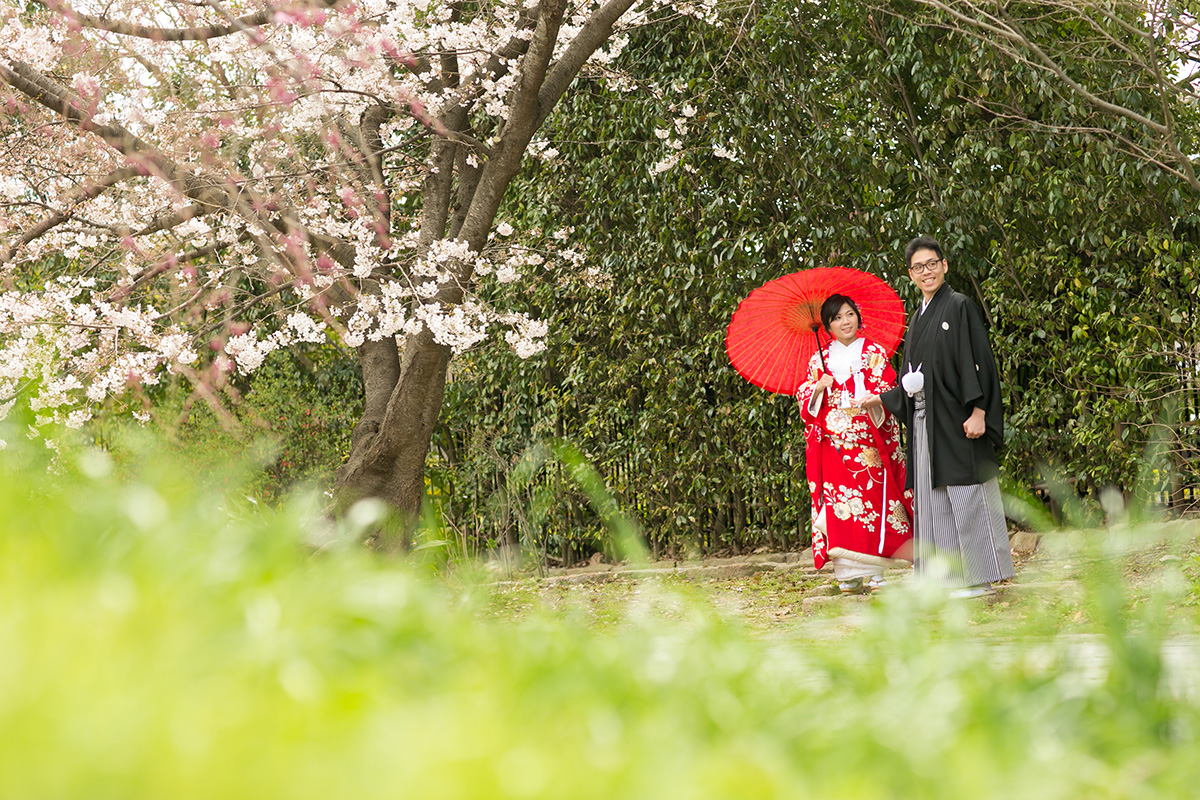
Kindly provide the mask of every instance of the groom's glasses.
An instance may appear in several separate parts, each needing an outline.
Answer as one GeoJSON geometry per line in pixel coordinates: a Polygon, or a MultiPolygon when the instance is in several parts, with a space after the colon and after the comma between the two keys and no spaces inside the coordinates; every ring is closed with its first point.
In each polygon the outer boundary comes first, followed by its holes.
{"type": "Polygon", "coordinates": [[[943,259],[939,258],[920,263],[912,264],[909,269],[915,274],[920,274],[928,271],[932,272],[938,264],[940,264],[943,259]]]}

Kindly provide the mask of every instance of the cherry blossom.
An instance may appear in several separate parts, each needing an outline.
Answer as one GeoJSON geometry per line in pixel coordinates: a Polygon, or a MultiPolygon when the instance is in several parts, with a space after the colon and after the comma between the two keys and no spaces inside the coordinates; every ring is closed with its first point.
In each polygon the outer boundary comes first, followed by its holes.
{"type": "MultiPolygon", "coordinates": [[[[368,406],[340,482],[345,493],[376,494],[409,508],[412,490],[381,489],[368,474],[418,473],[450,357],[495,336],[526,358],[543,348],[548,326],[519,310],[490,307],[479,298],[481,282],[515,284],[559,263],[586,272],[584,254],[569,246],[570,232],[519,231],[509,222],[494,224],[504,193],[526,154],[549,162],[561,155],[536,133],[579,72],[601,71],[616,92],[632,90],[614,65],[629,41],[623,30],[675,12],[715,21],[716,0],[497,0],[481,6],[435,0],[48,0],[42,5],[4,4],[0,17],[0,279],[0,415],[25,391],[40,426],[78,427],[103,407],[120,407],[132,388],[153,384],[172,371],[217,388],[232,375],[252,372],[278,349],[331,338],[359,351],[368,406]]],[[[696,107],[688,103],[660,128],[668,162],[678,163],[696,107]]],[[[125,405],[141,419],[147,413],[140,402],[125,405]]]]}

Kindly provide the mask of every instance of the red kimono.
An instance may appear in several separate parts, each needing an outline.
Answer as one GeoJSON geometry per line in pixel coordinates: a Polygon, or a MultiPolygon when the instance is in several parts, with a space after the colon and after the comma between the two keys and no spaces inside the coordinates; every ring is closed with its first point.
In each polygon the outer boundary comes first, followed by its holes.
{"type": "Polygon", "coordinates": [[[882,568],[893,565],[897,557],[910,558],[912,505],[911,492],[905,489],[906,472],[898,425],[892,415],[881,408],[869,413],[849,405],[851,398],[880,393],[893,387],[897,379],[882,347],[860,339],[847,347],[835,341],[810,359],[807,380],[796,393],[806,427],[806,472],[812,501],[814,565],[819,569],[830,559],[841,558],[882,568]],[[821,355],[835,379],[832,387],[814,397],[814,385],[826,371],[821,355]]]}

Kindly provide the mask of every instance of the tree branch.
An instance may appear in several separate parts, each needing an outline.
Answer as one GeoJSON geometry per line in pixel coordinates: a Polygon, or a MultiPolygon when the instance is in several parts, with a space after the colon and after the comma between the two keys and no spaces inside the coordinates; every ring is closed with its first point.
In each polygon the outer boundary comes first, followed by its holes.
{"type": "Polygon", "coordinates": [[[140,237],[164,230],[169,230],[190,220],[207,214],[210,209],[199,205],[191,205],[152,220],[141,229],[131,234],[135,237],[140,237]]]}
{"type": "Polygon", "coordinates": [[[169,29],[148,26],[76,13],[64,8],[64,11],[82,26],[131,37],[149,39],[155,41],[203,41],[243,32],[265,24],[273,19],[276,10],[270,8],[238,18],[227,24],[217,24],[201,27],[169,29]]]}
{"type": "Polygon", "coordinates": [[[236,239],[229,241],[216,242],[178,255],[172,260],[165,260],[140,274],[130,285],[118,289],[114,292],[113,299],[121,299],[130,295],[139,288],[155,278],[182,265],[196,261],[239,243],[251,240],[253,238],[249,232],[243,230],[236,239]]]}
{"type": "MultiPolygon", "coordinates": [[[[481,71],[475,74],[468,83],[464,84],[455,103],[448,110],[455,108],[469,109],[483,92],[484,79],[496,80],[509,72],[509,64],[524,55],[528,51],[529,39],[514,35],[506,44],[491,55],[481,71]]],[[[444,86],[441,77],[422,78],[424,74],[431,71],[431,62],[429,56],[413,56],[410,61],[388,58],[394,63],[398,63],[415,76],[422,79],[427,90],[435,93],[441,91],[444,86]]],[[[538,18],[535,9],[522,8],[517,21],[518,32],[535,28],[538,18]]],[[[483,144],[478,142],[477,149],[483,144]]],[[[480,151],[486,152],[486,147],[480,151]]]]}
{"type": "Polygon", "coordinates": [[[635,0],[610,0],[591,16],[545,77],[538,96],[539,115],[534,126],[535,130],[546,119],[585,63],[612,34],[613,27],[623,14],[634,4],[635,0]]]}
{"type": "Polygon", "coordinates": [[[1127,108],[1105,100],[1069,76],[1063,68],[1040,47],[1026,36],[1016,23],[1002,16],[987,13],[971,2],[966,4],[970,9],[992,21],[986,22],[963,13],[940,0],[916,0],[921,4],[937,9],[950,16],[962,24],[992,33],[1015,44],[1031,53],[1035,57],[1029,63],[1039,63],[1089,103],[1102,110],[1131,120],[1160,134],[1169,133],[1167,126],[1127,108]]]}
{"type": "MultiPolygon", "coordinates": [[[[191,200],[207,214],[220,210],[269,230],[284,232],[292,227],[294,220],[288,219],[287,214],[270,216],[269,204],[254,196],[246,185],[229,186],[221,180],[191,173],[121,126],[99,124],[73,93],[36,69],[22,62],[0,63],[0,79],[50,110],[59,114],[82,131],[93,133],[127,158],[142,173],[154,174],[168,183],[183,196],[191,200]]],[[[278,260],[289,271],[292,265],[263,237],[255,238],[264,253],[278,260]]]]}
{"type": "Polygon", "coordinates": [[[0,255],[0,263],[6,263],[12,259],[20,248],[38,238],[54,228],[70,220],[75,214],[74,207],[82,203],[97,197],[109,188],[125,180],[138,176],[141,171],[128,167],[116,170],[93,184],[82,189],[66,199],[63,209],[47,217],[23,234],[0,255]]]}
{"type": "Polygon", "coordinates": [[[111,147],[124,155],[137,167],[144,167],[143,171],[156,173],[190,199],[203,205],[232,209],[235,198],[213,181],[205,181],[181,168],[146,142],[119,125],[100,125],[73,93],[36,69],[22,62],[14,61],[10,65],[0,62],[0,80],[34,100],[49,110],[59,114],[81,130],[95,134],[111,147]]]}

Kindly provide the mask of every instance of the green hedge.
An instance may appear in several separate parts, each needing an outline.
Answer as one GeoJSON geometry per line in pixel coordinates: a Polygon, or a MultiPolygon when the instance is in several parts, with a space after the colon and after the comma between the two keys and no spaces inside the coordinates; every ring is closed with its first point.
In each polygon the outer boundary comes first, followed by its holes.
{"type": "MultiPolygon", "coordinates": [[[[805,544],[808,536],[800,423],[790,400],[761,393],[736,376],[723,353],[724,328],[739,300],[766,280],[803,267],[839,264],[873,271],[897,287],[910,306],[917,300],[901,259],[904,243],[918,232],[936,234],[948,248],[952,283],[986,309],[1005,382],[1009,429],[1003,467],[1013,486],[1041,487],[1049,472],[1064,473],[1085,496],[1111,484],[1129,493],[1176,492],[1197,484],[1197,247],[1200,235],[1194,195],[1182,181],[1123,152],[1114,136],[1149,147],[1142,131],[1069,102],[1046,73],[1007,61],[984,44],[929,25],[915,5],[909,15],[865,14],[858,3],[755,7],[723,28],[686,21],[636,32],[621,62],[644,88],[617,102],[585,83],[550,121],[549,140],[563,154],[553,163],[532,163],[501,215],[524,229],[574,227],[573,241],[608,281],[592,286],[560,263],[533,275],[533,292],[496,289],[487,296],[552,320],[549,350],[525,362],[494,348],[457,359],[434,458],[440,512],[490,547],[507,540],[566,564],[600,548],[596,524],[551,469],[515,480],[511,476],[531,444],[562,436],[580,444],[642,521],[656,553],[735,551],[805,544]],[[650,169],[667,151],[653,131],[671,127],[685,101],[697,105],[683,166],[654,177],[650,169]],[[715,157],[710,145],[722,143],[739,153],[736,162],[715,157]],[[1032,124],[996,113],[996,107],[1020,111],[1032,124]],[[1087,127],[1091,132],[1057,133],[1064,126],[1087,127]]],[[[1100,85],[1128,86],[1140,79],[1124,63],[1081,50],[1071,67],[1100,85]]],[[[1175,108],[1181,131],[1194,129],[1195,109],[1175,108]]],[[[1072,36],[1048,17],[1039,36],[1072,36]]],[[[1125,101],[1152,106],[1156,96],[1130,92],[1125,101]]]]}

